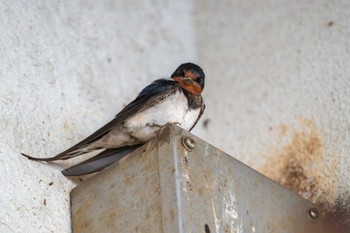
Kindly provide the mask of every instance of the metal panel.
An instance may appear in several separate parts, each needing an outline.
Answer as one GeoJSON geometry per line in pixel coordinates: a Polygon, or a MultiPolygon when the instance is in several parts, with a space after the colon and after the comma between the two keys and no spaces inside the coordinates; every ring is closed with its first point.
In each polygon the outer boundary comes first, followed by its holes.
{"type": "Polygon", "coordinates": [[[178,232],[182,233],[197,232],[231,232],[288,233],[319,232],[319,222],[310,220],[308,211],[316,206],[255,171],[214,147],[176,126],[170,125],[162,130],[157,139],[151,142],[115,164],[77,186],[71,193],[72,205],[73,231],[77,233],[100,232],[178,232]],[[188,135],[196,141],[184,140],[188,135]]]}

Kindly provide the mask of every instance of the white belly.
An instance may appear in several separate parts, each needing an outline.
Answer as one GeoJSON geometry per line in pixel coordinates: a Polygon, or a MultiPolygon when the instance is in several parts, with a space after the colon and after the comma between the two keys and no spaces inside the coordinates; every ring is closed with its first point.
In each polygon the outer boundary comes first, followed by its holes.
{"type": "Polygon", "coordinates": [[[153,138],[156,134],[159,128],[154,126],[162,126],[168,123],[178,123],[183,129],[189,130],[193,125],[197,119],[200,113],[200,109],[193,110],[188,108],[188,101],[184,94],[180,92],[176,92],[175,94],[167,97],[163,102],[141,112],[132,117],[125,122],[125,127],[133,136],[141,141],[147,141],[153,138]]]}

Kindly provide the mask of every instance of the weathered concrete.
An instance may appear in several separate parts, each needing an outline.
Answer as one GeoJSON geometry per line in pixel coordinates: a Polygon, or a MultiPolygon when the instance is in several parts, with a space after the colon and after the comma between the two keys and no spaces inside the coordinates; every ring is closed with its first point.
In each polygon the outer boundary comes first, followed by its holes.
{"type": "Polygon", "coordinates": [[[269,1],[222,1],[218,2],[208,1],[196,1],[197,17],[197,34],[200,60],[207,72],[207,89],[205,93],[207,108],[205,116],[209,121],[207,128],[200,133],[201,137],[223,149],[230,154],[313,201],[322,202],[333,202],[336,198],[347,199],[349,190],[350,160],[349,154],[350,146],[350,68],[349,64],[350,50],[350,1],[269,1]]]}
{"type": "Polygon", "coordinates": [[[107,122],[147,84],[155,79],[169,75],[182,62],[190,60],[195,61],[195,52],[192,9],[191,4],[186,1],[160,1],[134,2],[114,0],[114,1],[0,1],[0,55],[0,113],[0,232],[70,232],[69,192],[75,184],[60,173],[61,166],[48,165],[29,161],[21,156],[20,151],[39,157],[52,156],[82,139],[107,122]]]}
{"type": "Polygon", "coordinates": [[[349,185],[350,117],[350,68],[348,64],[350,53],[350,6],[347,0],[330,1],[257,1],[161,1],[75,1],[54,2],[36,1],[29,2],[15,1],[0,1],[0,56],[0,178],[0,205],[0,232],[70,232],[69,200],[68,193],[75,184],[60,174],[61,165],[48,165],[28,161],[20,156],[20,151],[42,157],[56,154],[89,134],[109,120],[145,86],[153,79],[168,75],[179,63],[190,60],[200,63],[206,72],[207,80],[204,96],[207,106],[203,119],[193,132],[199,136],[311,200],[331,203],[337,198],[346,199],[349,185]]]}

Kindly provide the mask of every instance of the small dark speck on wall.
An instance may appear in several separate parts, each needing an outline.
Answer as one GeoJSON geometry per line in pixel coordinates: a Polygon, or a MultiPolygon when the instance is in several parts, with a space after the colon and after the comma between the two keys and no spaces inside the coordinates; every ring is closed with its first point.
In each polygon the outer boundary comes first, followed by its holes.
{"type": "Polygon", "coordinates": [[[210,229],[208,225],[209,224],[205,224],[205,233],[210,233],[210,229]]]}
{"type": "Polygon", "coordinates": [[[210,122],[210,120],[211,119],[207,118],[205,119],[204,119],[203,123],[202,123],[204,128],[207,129],[210,122]]]}
{"type": "Polygon", "coordinates": [[[328,27],[330,27],[334,25],[334,21],[329,21],[328,23],[328,27]]]}

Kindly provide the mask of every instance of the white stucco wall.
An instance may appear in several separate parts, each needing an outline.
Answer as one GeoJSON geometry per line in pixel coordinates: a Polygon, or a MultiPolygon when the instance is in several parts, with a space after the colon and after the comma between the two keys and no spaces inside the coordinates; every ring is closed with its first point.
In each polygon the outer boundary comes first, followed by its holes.
{"type": "Polygon", "coordinates": [[[346,199],[349,185],[350,116],[349,67],[348,62],[350,54],[350,6],[347,0],[335,1],[230,1],[143,1],[109,1],[63,1],[57,2],[35,1],[28,3],[20,1],[0,1],[0,58],[0,170],[0,232],[70,232],[69,193],[77,181],[68,179],[60,173],[61,168],[66,166],[68,162],[51,165],[29,161],[20,156],[20,151],[40,157],[54,155],[88,135],[110,119],[150,81],[170,74],[177,65],[185,61],[199,62],[207,74],[206,87],[204,93],[207,108],[202,120],[194,133],[260,171],[313,201],[332,203],[337,198],[346,199]]]}
{"type": "Polygon", "coordinates": [[[0,232],[70,232],[69,192],[75,183],[61,174],[62,163],[56,166],[31,162],[21,156],[20,151],[39,157],[52,156],[82,139],[108,121],[146,85],[154,79],[167,76],[182,62],[196,59],[195,49],[194,24],[191,4],[186,1],[114,1],[0,1],[0,58],[0,183],[0,232]]]}
{"type": "Polygon", "coordinates": [[[207,129],[200,132],[201,136],[213,144],[219,146],[230,154],[257,169],[291,189],[316,202],[333,204],[336,199],[349,199],[350,175],[350,87],[350,2],[345,0],[341,1],[275,1],[271,0],[259,1],[223,1],[218,2],[208,1],[196,1],[197,17],[197,31],[199,58],[207,73],[207,88],[205,93],[207,108],[205,116],[209,121],[207,129]]]}

